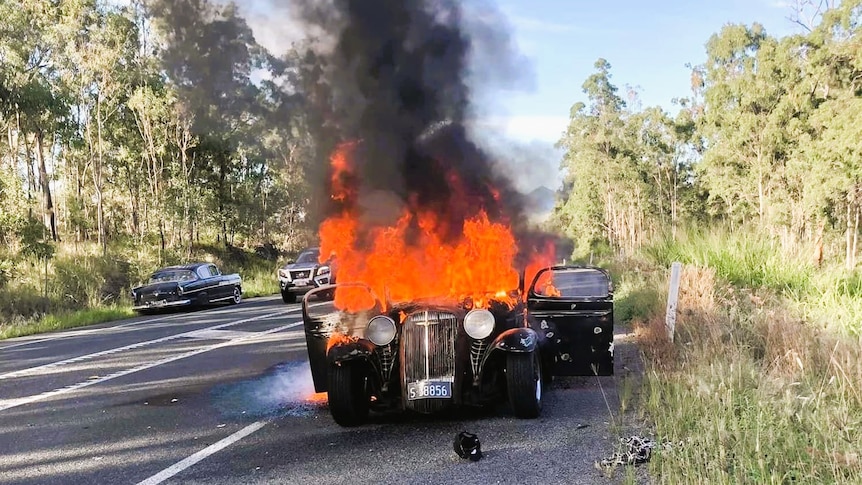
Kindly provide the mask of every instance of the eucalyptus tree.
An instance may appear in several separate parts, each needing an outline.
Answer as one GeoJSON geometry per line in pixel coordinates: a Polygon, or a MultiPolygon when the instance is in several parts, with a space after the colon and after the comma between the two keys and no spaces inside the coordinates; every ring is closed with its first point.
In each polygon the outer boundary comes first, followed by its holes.
{"type": "Polygon", "coordinates": [[[825,215],[827,220],[841,229],[845,238],[845,266],[850,269],[856,266],[860,219],[862,215],[862,127],[862,41],[862,0],[846,0],[838,7],[824,12],[822,22],[806,37],[805,48],[808,75],[804,87],[815,109],[810,117],[810,129],[800,148],[794,168],[799,173],[804,173],[806,207],[813,217],[825,215]]]}
{"type": "Polygon", "coordinates": [[[54,201],[51,186],[53,175],[48,170],[48,158],[52,153],[46,143],[53,142],[54,137],[67,121],[69,110],[67,93],[60,77],[57,63],[65,20],[61,7],[49,0],[29,0],[19,1],[1,0],[0,5],[0,57],[2,64],[3,100],[0,106],[8,140],[7,160],[17,169],[23,164],[29,200],[33,200],[37,191],[41,194],[41,207],[44,223],[54,241],[59,240],[54,201]]]}
{"type": "Polygon", "coordinates": [[[760,24],[747,25],[728,25],[711,37],[707,45],[707,62],[701,69],[704,108],[700,117],[700,132],[706,142],[699,176],[710,192],[710,197],[721,202],[724,213],[735,220],[756,220],[762,224],[773,226],[787,221],[785,166],[788,154],[794,149],[793,125],[799,112],[790,93],[801,78],[799,66],[791,60],[795,54],[793,40],[780,41],[768,35],[760,24]]]}
{"type": "Polygon", "coordinates": [[[625,101],[617,94],[617,87],[610,82],[610,63],[600,58],[595,64],[596,71],[582,85],[590,105],[578,102],[572,107],[570,123],[558,145],[566,150],[561,167],[566,171],[566,183],[570,191],[557,213],[566,231],[576,239],[582,250],[605,242],[616,248],[633,249],[643,240],[651,226],[650,207],[655,198],[646,166],[652,164],[656,166],[661,163],[639,149],[640,138],[644,133],[644,123],[627,110],[625,101]]]}
{"type": "Polygon", "coordinates": [[[73,88],[78,135],[83,142],[83,173],[87,173],[95,198],[97,238],[103,253],[107,252],[106,199],[110,198],[122,205],[122,192],[114,193],[119,186],[117,177],[123,170],[121,151],[129,142],[127,126],[130,120],[128,109],[129,96],[139,79],[136,60],[139,54],[139,37],[135,20],[129,11],[105,7],[94,0],[80,0],[66,6],[65,16],[69,17],[65,58],[65,73],[68,85],[73,88]]]}

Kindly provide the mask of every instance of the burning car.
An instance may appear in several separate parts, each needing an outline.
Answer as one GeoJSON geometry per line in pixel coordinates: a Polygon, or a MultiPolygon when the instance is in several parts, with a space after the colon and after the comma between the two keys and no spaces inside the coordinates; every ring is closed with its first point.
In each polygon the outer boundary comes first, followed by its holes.
{"type": "MultiPolygon", "coordinates": [[[[285,303],[295,303],[298,295],[306,293],[310,290],[326,285],[334,284],[335,280],[333,264],[334,260],[330,259],[320,263],[320,250],[316,247],[304,249],[294,261],[290,261],[278,270],[278,276],[282,298],[285,303]]],[[[323,292],[319,295],[331,298],[331,293],[323,292]]]]}
{"type": "Polygon", "coordinates": [[[538,270],[525,289],[523,272],[519,289],[483,300],[420,299],[399,302],[383,301],[365,284],[340,284],[335,287],[335,301],[318,302],[309,298],[316,291],[332,291],[327,287],[310,292],[303,301],[303,319],[310,366],[316,392],[327,392],[331,414],[336,422],[344,427],[362,424],[371,410],[433,413],[450,407],[489,406],[506,400],[518,418],[534,418],[540,415],[545,387],[554,376],[613,375],[613,287],[607,271],[590,266],[551,266],[538,270]]]}
{"type": "Polygon", "coordinates": [[[242,281],[239,274],[223,274],[214,264],[201,262],[184,265],[165,267],[153,272],[146,283],[131,290],[131,294],[134,304],[133,309],[139,313],[168,308],[206,305],[219,302],[240,303],[242,299],[242,281]]]}

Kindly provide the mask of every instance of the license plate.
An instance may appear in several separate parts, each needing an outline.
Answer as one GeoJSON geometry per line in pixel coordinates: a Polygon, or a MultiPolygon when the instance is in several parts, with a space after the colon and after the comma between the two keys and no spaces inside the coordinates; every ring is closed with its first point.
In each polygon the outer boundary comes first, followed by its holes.
{"type": "Polygon", "coordinates": [[[160,300],[158,301],[151,302],[150,301],[149,306],[154,307],[162,307],[166,305],[167,301],[165,300],[160,300]]]}
{"type": "Polygon", "coordinates": [[[293,280],[294,285],[297,286],[305,286],[309,283],[309,279],[305,278],[306,279],[297,279],[293,280]]]}
{"type": "Polygon", "coordinates": [[[452,398],[452,383],[448,381],[440,381],[428,380],[408,383],[407,388],[407,396],[408,400],[427,399],[445,399],[452,398]]]}

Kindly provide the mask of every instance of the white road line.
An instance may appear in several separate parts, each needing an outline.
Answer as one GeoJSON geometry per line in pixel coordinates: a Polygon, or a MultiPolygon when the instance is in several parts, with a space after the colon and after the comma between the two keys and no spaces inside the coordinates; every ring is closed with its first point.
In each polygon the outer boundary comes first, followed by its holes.
{"type": "Polygon", "coordinates": [[[202,316],[215,316],[236,311],[233,306],[228,310],[216,309],[197,312],[190,314],[181,314],[167,315],[162,317],[138,320],[118,325],[108,326],[90,329],[71,329],[60,332],[53,333],[48,337],[29,340],[8,345],[4,345],[0,342],[0,351],[24,346],[37,344],[43,342],[79,336],[108,330],[112,330],[173,319],[181,322],[202,316]]]}
{"type": "Polygon", "coordinates": [[[257,431],[266,425],[269,421],[257,421],[235,433],[203,449],[143,481],[139,482],[138,485],[155,485],[159,484],[210,456],[257,431]]]}
{"type": "MultiPolygon", "coordinates": [[[[199,329],[191,331],[185,332],[156,339],[136,343],[120,347],[109,349],[68,359],[10,372],[4,374],[0,374],[0,380],[31,375],[35,372],[105,356],[128,350],[134,349],[178,339],[184,337],[192,337],[203,329],[199,329]]],[[[300,311],[300,307],[295,309],[286,310],[233,321],[210,327],[206,327],[207,330],[215,330],[285,314],[294,313],[300,311]]]]}
{"type": "Polygon", "coordinates": [[[236,339],[204,347],[181,354],[144,364],[133,368],[120,371],[99,378],[81,382],[51,391],[25,397],[7,400],[0,400],[0,411],[3,411],[54,397],[132,374],[155,367],[190,357],[261,336],[270,334],[301,325],[302,321],[285,325],[236,339]]]}
{"type": "Polygon", "coordinates": [[[177,317],[175,316],[166,316],[153,319],[141,320],[120,325],[90,329],[75,329],[56,334],[46,338],[41,338],[18,343],[10,345],[0,345],[0,350],[6,350],[27,345],[31,345],[43,342],[79,336],[106,330],[113,329],[123,328],[144,323],[148,323],[161,321],[177,317]]]}

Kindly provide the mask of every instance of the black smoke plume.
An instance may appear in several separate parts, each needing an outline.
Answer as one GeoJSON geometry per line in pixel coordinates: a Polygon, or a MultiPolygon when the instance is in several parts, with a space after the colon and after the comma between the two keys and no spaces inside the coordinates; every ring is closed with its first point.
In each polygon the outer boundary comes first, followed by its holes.
{"type": "MultiPolygon", "coordinates": [[[[523,198],[507,177],[495,172],[493,161],[468,135],[465,124],[471,113],[471,94],[468,88],[469,60],[473,45],[493,48],[494,39],[507,39],[505,32],[486,32],[477,40],[464,30],[462,3],[454,0],[332,0],[324,3],[308,0],[301,9],[304,20],[335,36],[327,56],[327,80],[332,91],[334,122],[341,138],[346,141],[361,140],[354,158],[357,172],[359,200],[348,200],[347,204],[358,204],[367,221],[389,225],[403,206],[414,212],[430,210],[449,219],[448,236],[457,237],[465,220],[484,210],[492,220],[505,222],[518,229],[522,219],[523,198]]],[[[343,203],[333,202],[327,209],[329,214],[343,210],[343,203]]]]}

